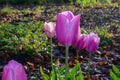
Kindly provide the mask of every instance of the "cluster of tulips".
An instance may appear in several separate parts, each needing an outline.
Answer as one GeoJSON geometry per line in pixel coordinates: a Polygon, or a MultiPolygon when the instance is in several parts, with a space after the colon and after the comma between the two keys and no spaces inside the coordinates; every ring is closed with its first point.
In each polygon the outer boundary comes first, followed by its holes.
{"type": "MultiPolygon", "coordinates": [[[[80,14],[79,14],[75,16],[73,14],[71,11],[63,11],[65,12],[58,13],[57,17],[57,21],[56,23],[50,22],[45,22],[44,26],[44,30],[47,36],[47,37],[51,38],[51,44],[52,42],[52,38],[55,37],[58,39],[59,43],[60,43],[65,46],[66,46],[66,51],[65,68],[65,80],[68,80],[67,76],[66,78],[67,72],[69,71],[68,56],[69,58],[68,54],[69,52],[68,49],[69,51],[69,46],[74,46],[77,50],[86,49],[88,52],[93,53],[96,51],[99,45],[100,39],[97,34],[96,34],[92,32],[91,33],[86,35],[87,34],[81,34],[80,29],[80,14]]],[[[8,65],[5,66],[3,70],[2,80],[27,80],[26,74],[22,65],[19,63],[13,60],[12,60],[10,61],[9,61],[8,65]]],[[[52,60],[52,46],[51,49],[51,63],[53,63],[52,60]]]]}
{"type": "Polygon", "coordinates": [[[80,31],[80,17],[79,13],[77,16],[74,16],[72,12],[68,11],[64,11],[66,12],[59,13],[57,17],[57,22],[55,26],[55,23],[51,22],[47,23],[46,21],[44,25],[44,30],[46,34],[49,38],[57,37],[58,41],[62,44],[66,46],[73,46],[77,49],[80,50],[86,48],[86,50],[92,53],[94,53],[97,49],[99,45],[100,39],[97,34],[96,34],[92,32],[91,33],[87,35],[85,34],[81,34],[80,31]]]}

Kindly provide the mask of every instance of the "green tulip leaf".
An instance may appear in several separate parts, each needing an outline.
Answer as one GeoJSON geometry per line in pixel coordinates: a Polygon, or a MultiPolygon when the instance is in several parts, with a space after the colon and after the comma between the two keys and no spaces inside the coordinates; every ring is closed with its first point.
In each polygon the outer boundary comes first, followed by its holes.
{"type": "Polygon", "coordinates": [[[58,74],[62,74],[60,75],[64,74],[65,68],[65,66],[62,66],[62,67],[58,69],[58,74]]]}
{"type": "Polygon", "coordinates": [[[116,76],[120,78],[120,72],[118,68],[114,65],[112,65],[113,70],[116,76]]]}
{"type": "Polygon", "coordinates": [[[51,80],[59,80],[57,78],[57,74],[55,66],[53,66],[53,71],[51,71],[51,80]]]}
{"type": "Polygon", "coordinates": [[[120,80],[118,77],[117,79],[117,76],[112,72],[110,72],[110,77],[111,75],[112,80],[120,80]]]}
{"type": "Polygon", "coordinates": [[[81,66],[79,70],[80,70],[80,73],[77,80],[83,80],[83,76],[81,68],[81,66]]]}
{"type": "Polygon", "coordinates": [[[49,76],[44,73],[42,67],[40,67],[40,72],[44,79],[45,80],[49,80],[49,76]]]}
{"type": "Polygon", "coordinates": [[[78,70],[80,69],[80,65],[78,64],[76,64],[71,70],[68,74],[69,77],[73,80],[77,74],[78,70]]]}

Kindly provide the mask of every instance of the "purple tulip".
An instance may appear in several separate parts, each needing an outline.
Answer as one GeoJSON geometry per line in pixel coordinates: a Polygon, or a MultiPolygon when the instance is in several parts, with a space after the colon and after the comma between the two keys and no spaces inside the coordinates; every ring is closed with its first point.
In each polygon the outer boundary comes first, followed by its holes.
{"type": "Polygon", "coordinates": [[[76,42],[76,40],[78,40],[80,33],[80,14],[79,14],[76,16],[74,16],[72,12],[68,11],[64,11],[66,12],[59,13],[57,17],[56,30],[56,36],[59,42],[64,45],[69,46],[70,46],[76,42]]]}
{"type": "Polygon", "coordinates": [[[27,80],[27,77],[23,67],[21,64],[13,60],[9,61],[9,63],[7,65],[6,64],[3,70],[2,80],[27,80]]]}
{"type": "Polygon", "coordinates": [[[55,23],[51,22],[47,23],[46,21],[44,24],[44,30],[47,36],[47,37],[51,38],[55,36],[56,35],[55,31],[55,27],[56,27],[55,23]]]}
{"type": "Polygon", "coordinates": [[[74,45],[76,49],[80,50],[85,48],[86,46],[87,35],[83,34],[81,34],[78,40],[75,44],[76,45],[74,45]]]}
{"type": "Polygon", "coordinates": [[[96,33],[95,35],[92,31],[88,36],[86,46],[86,50],[92,53],[94,53],[98,48],[100,41],[100,39],[96,33]]]}

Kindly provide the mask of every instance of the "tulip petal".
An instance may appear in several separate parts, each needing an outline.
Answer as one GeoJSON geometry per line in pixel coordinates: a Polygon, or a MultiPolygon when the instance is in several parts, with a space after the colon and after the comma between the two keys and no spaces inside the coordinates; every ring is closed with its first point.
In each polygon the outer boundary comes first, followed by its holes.
{"type": "Polygon", "coordinates": [[[23,67],[21,64],[13,60],[9,61],[9,63],[4,67],[3,71],[2,80],[27,80],[27,77],[23,67]]]}
{"type": "Polygon", "coordinates": [[[2,76],[2,80],[15,80],[13,74],[14,73],[12,69],[8,69],[10,68],[6,65],[3,70],[4,71],[2,76]],[[11,74],[11,75],[10,76],[10,74],[11,74]]]}
{"type": "Polygon", "coordinates": [[[84,49],[86,46],[87,35],[83,34],[81,34],[78,41],[74,44],[75,48],[77,48],[79,50],[84,49]]]}
{"type": "Polygon", "coordinates": [[[62,13],[59,13],[57,17],[56,32],[58,40],[61,44],[68,46],[71,46],[75,41],[76,43],[77,38],[78,39],[80,32],[80,26],[79,28],[80,24],[80,15],[78,15],[74,17],[73,18],[72,17],[69,16],[74,16],[70,11],[66,11],[62,13]],[[72,18],[72,19],[70,21],[70,18],[72,18]]]}
{"type": "Polygon", "coordinates": [[[44,24],[44,30],[48,38],[49,37],[50,38],[56,36],[55,29],[56,26],[55,23],[51,22],[47,23],[46,21],[44,24]]]}
{"type": "Polygon", "coordinates": [[[97,49],[99,45],[100,39],[97,34],[91,33],[90,33],[88,37],[88,38],[86,46],[86,50],[92,53],[94,53],[97,49]]]}
{"type": "Polygon", "coordinates": [[[66,16],[61,14],[60,12],[57,17],[56,31],[56,34],[59,42],[64,45],[68,45],[67,38],[66,38],[68,33],[69,21],[66,16]]]}
{"type": "Polygon", "coordinates": [[[70,30],[69,34],[72,35],[68,38],[72,38],[72,44],[76,43],[79,38],[80,34],[80,15],[78,15],[74,17],[71,21],[70,26],[70,30]]]}
{"type": "Polygon", "coordinates": [[[65,11],[60,14],[62,14],[66,16],[69,20],[70,21],[74,16],[72,12],[70,11],[65,11]]]}

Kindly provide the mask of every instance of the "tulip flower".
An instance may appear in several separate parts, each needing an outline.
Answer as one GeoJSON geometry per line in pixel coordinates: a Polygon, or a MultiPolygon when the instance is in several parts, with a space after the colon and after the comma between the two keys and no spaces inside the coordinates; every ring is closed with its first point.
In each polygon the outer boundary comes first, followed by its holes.
{"type": "Polygon", "coordinates": [[[9,61],[9,63],[7,65],[6,64],[3,70],[2,79],[3,80],[27,80],[27,77],[23,67],[21,64],[13,60],[9,61]]]}
{"type": "Polygon", "coordinates": [[[86,50],[92,53],[93,53],[97,50],[99,45],[100,39],[96,33],[95,35],[92,31],[88,36],[86,44],[86,50]]]}
{"type": "Polygon", "coordinates": [[[71,11],[66,11],[59,13],[57,16],[56,31],[56,36],[59,42],[64,45],[66,46],[66,51],[65,66],[65,80],[68,80],[68,78],[67,74],[69,70],[68,61],[69,46],[73,45],[78,39],[80,34],[80,26],[79,28],[80,24],[80,14],[79,14],[75,16],[73,14],[71,11]]]}
{"type": "MultiPolygon", "coordinates": [[[[56,24],[52,22],[47,23],[46,21],[44,24],[44,30],[48,38],[49,36],[50,40],[50,44],[51,48],[50,52],[51,58],[51,64],[53,63],[52,56],[52,38],[57,35],[56,34],[55,30],[56,24]]],[[[52,69],[53,69],[53,65],[52,64],[52,69]]]]}
{"type": "Polygon", "coordinates": [[[76,49],[80,50],[85,48],[86,46],[87,35],[83,34],[81,34],[78,40],[75,44],[76,45],[74,45],[76,49]]]}
{"type": "Polygon", "coordinates": [[[66,12],[59,13],[57,16],[56,31],[56,36],[59,42],[64,45],[66,46],[70,46],[76,42],[76,40],[78,40],[80,32],[80,14],[79,14],[75,16],[74,17],[73,13],[69,11],[64,11],[66,12]]]}
{"type": "Polygon", "coordinates": [[[47,37],[51,38],[55,36],[56,35],[55,31],[55,27],[56,27],[55,23],[51,22],[47,23],[46,21],[44,24],[44,30],[47,36],[47,37]]]}

